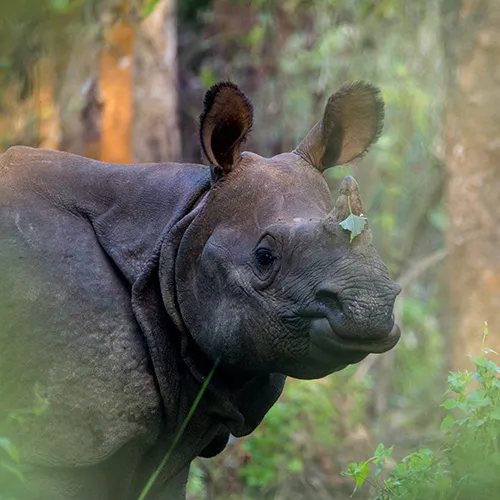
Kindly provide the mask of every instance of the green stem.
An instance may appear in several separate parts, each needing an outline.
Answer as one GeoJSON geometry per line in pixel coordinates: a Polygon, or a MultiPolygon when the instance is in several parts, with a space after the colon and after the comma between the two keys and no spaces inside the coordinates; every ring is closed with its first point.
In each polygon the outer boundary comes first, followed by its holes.
{"type": "Polygon", "coordinates": [[[194,401],[187,416],[183,422],[172,443],[166,454],[158,466],[150,477],[147,483],[141,492],[137,500],[144,500],[152,488],[160,473],[170,457],[183,434],[199,403],[214,373],[219,361],[217,360],[203,383],[201,388],[194,401]]]}
{"type": "Polygon", "coordinates": [[[350,214],[351,216],[352,214],[352,212],[350,200],[350,195],[348,195],[348,206],[350,214]]]}

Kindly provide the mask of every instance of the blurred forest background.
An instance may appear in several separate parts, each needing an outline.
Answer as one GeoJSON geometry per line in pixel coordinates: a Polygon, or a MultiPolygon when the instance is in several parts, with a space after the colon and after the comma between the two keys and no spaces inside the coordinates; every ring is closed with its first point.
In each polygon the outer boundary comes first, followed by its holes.
{"type": "Polygon", "coordinates": [[[419,447],[439,445],[443,395],[449,370],[473,368],[467,353],[480,354],[484,321],[489,323],[488,347],[500,350],[500,2],[496,0],[371,0],[176,0],[80,0],[0,0],[0,152],[14,143],[60,149],[111,162],[180,161],[201,162],[197,123],[205,90],[219,79],[232,79],[254,102],[256,125],[246,148],[267,156],[292,149],[321,115],[328,95],[346,81],[365,79],[380,87],[387,106],[384,134],[367,157],[350,166],[331,169],[326,174],[334,194],[340,179],[349,172],[358,179],[378,250],[404,291],[397,302],[397,316],[404,335],[396,349],[381,356],[370,355],[364,362],[326,379],[308,382],[289,380],[284,395],[252,437],[235,441],[217,459],[194,462],[188,496],[193,499],[251,499],[348,498],[353,488],[352,478],[341,476],[348,463],[368,458],[380,441],[393,448],[398,458],[419,447]]]}

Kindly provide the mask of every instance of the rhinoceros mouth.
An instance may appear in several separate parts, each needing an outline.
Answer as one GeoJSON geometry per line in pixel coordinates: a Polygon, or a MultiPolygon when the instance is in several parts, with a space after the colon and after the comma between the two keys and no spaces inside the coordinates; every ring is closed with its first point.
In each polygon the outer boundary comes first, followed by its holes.
{"type": "Polygon", "coordinates": [[[361,359],[370,353],[383,353],[391,349],[396,345],[400,338],[401,334],[399,326],[395,323],[390,331],[385,337],[376,339],[363,339],[349,340],[338,335],[326,317],[312,319],[309,330],[310,342],[316,348],[336,356],[345,355],[348,359],[351,355],[355,358],[362,355],[361,359]]]}

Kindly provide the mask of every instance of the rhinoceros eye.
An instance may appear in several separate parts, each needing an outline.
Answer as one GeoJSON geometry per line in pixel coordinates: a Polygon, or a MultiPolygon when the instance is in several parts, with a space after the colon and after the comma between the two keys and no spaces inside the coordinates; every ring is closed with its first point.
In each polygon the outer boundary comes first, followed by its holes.
{"type": "Polygon", "coordinates": [[[263,267],[267,267],[269,266],[274,262],[275,258],[269,249],[265,248],[258,248],[255,253],[255,257],[258,264],[263,267]]]}

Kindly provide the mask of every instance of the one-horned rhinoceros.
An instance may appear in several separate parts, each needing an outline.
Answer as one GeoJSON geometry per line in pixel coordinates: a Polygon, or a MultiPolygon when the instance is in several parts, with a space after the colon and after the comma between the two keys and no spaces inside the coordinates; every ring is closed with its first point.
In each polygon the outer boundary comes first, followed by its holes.
{"type": "Polygon", "coordinates": [[[323,116],[294,151],[267,158],[240,149],[252,125],[252,107],[247,97],[232,83],[222,82],[207,92],[200,122],[201,145],[210,165],[176,164],[112,165],[61,152],[15,147],[0,155],[0,403],[2,431],[20,450],[24,484],[4,468],[1,481],[13,481],[14,498],[44,500],[135,500],[171,445],[214,364],[219,363],[196,410],[164,466],[147,499],[183,499],[189,463],[197,456],[212,456],[223,450],[229,437],[250,434],[278,398],[286,376],[311,379],[324,376],[396,345],[401,332],[394,322],[393,305],[399,290],[373,246],[368,225],[357,235],[339,224],[351,214],[362,215],[357,183],[350,176],[344,180],[334,204],[322,171],[360,156],[381,133],[384,106],[377,89],[364,82],[345,86],[330,97],[323,116]],[[8,417],[8,411],[33,408],[34,393],[49,402],[44,412],[22,412],[23,422],[8,417]]]}

